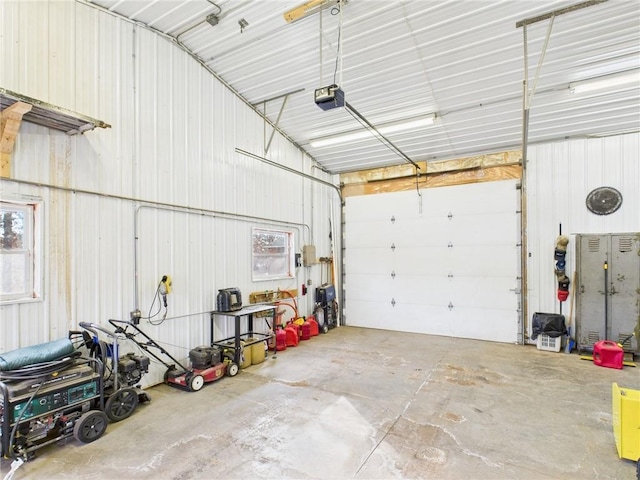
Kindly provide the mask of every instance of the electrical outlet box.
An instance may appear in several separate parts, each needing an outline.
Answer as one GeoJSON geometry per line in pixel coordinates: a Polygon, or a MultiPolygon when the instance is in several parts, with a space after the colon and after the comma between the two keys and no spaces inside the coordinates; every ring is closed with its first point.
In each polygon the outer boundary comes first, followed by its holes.
{"type": "Polygon", "coordinates": [[[164,275],[162,278],[162,283],[164,283],[165,289],[165,294],[170,294],[172,291],[172,280],[170,275],[164,275]]]}
{"type": "Polygon", "coordinates": [[[303,266],[309,266],[317,264],[316,249],[314,245],[303,245],[303,266]]]}

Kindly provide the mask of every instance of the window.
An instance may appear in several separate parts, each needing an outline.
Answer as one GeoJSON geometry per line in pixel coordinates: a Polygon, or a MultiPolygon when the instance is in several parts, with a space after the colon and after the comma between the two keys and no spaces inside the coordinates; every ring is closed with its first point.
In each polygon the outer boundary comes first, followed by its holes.
{"type": "Polygon", "coordinates": [[[253,248],[252,257],[253,281],[276,279],[289,278],[294,278],[294,267],[293,236],[292,232],[260,229],[254,228],[252,235],[252,242],[253,248]]]}
{"type": "Polygon", "coordinates": [[[5,201],[0,201],[0,300],[4,303],[38,299],[40,295],[39,289],[40,283],[40,260],[36,254],[39,243],[36,235],[41,231],[38,227],[40,223],[40,203],[17,203],[5,201]]]}

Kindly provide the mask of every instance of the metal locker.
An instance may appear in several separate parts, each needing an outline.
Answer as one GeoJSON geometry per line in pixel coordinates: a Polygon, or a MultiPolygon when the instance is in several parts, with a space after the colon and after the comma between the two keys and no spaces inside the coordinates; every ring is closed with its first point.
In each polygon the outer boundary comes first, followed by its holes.
{"type": "Polygon", "coordinates": [[[640,233],[619,234],[576,235],[577,244],[576,266],[577,270],[576,301],[576,338],[579,350],[592,350],[595,342],[606,339],[622,343],[625,351],[639,353],[640,315],[640,233]],[[635,331],[636,337],[628,338],[635,331]]]}

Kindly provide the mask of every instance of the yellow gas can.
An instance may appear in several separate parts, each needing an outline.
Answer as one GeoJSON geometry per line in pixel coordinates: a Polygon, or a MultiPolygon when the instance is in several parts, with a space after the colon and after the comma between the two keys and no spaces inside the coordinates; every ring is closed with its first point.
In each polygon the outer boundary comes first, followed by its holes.
{"type": "Polygon", "coordinates": [[[626,388],[620,388],[617,383],[613,383],[612,388],[612,406],[613,428],[617,451],[620,458],[629,459],[640,463],[640,391],[626,388]]]}

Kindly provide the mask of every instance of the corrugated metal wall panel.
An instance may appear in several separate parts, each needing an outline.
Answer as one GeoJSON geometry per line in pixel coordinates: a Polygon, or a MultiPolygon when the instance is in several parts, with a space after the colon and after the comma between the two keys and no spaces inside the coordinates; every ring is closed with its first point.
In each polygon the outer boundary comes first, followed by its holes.
{"type": "MultiPolygon", "coordinates": [[[[109,318],[126,319],[136,306],[147,316],[156,309],[155,294],[161,275],[172,275],[174,290],[168,298],[168,318],[158,326],[142,322],[141,327],[181,361],[187,358],[188,350],[209,340],[209,311],[214,308],[217,288],[240,286],[247,303],[250,291],[298,287],[309,278],[314,286],[320,283],[320,267],[300,268],[296,278],[285,282],[252,282],[251,277],[251,227],[258,226],[293,230],[298,251],[311,240],[307,231],[314,229],[319,255],[329,255],[328,218],[340,208],[336,192],[297,176],[235,153],[236,146],[263,156],[266,132],[261,118],[189,56],[163,37],[77,2],[18,2],[0,6],[0,26],[17,23],[19,28],[3,30],[0,51],[13,53],[3,57],[0,86],[105,120],[113,126],[72,137],[24,122],[14,152],[13,178],[71,189],[48,188],[3,181],[3,193],[26,194],[43,198],[45,215],[44,302],[0,306],[3,320],[0,352],[63,337],[82,320],[105,325],[109,318]],[[37,32],[26,28],[27,19],[38,19],[37,32]],[[215,212],[244,215],[240,219],[215,212]]],[[[276,133],[267,158],[331,181],[328,175],[311,168],[310,159],[276,133]]],[[[312,294],[299,300],[302,314],[310,314],[313,306],[312,294]]],[[[164,366],[154,366],[147,383],[161,382],[164,366]]],[[[231,325],[218,321],[216,337],[231,336],[231,325]]]]}
{"type": "MultiPolygon", "coordinates": [[[[528,200],[528,248],[530,256],[528,262],[529,321],[533,312],[559,312],[560,308],[556,296],[557,283],[554,273],[554,263],[553,253],[560,226],[563,234],[570,235],[571,242],[568,249],[566,270],[568,276],[572,277],[576,264],[575,234],[633,232],[640,231],[640,193],[638,186],[640,175],[640,134],[634,134],[594,139],[572,140],[530,146],[528,156],[527,186],[528,200]],[[600,186],[609,186],[618,189],[623,195],[623,204],[617,212],[605,216],[595,215],[587,209],[585,201],[589,192],[600,186]]],[[[563,314],[570,316],[570,302],[563,303],[563,314]]]]}

